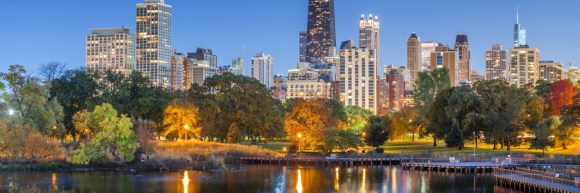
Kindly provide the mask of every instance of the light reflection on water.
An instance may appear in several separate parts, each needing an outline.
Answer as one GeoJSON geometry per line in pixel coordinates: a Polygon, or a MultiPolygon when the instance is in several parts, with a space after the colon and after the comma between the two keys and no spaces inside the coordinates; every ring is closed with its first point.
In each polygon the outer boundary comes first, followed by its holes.
{"type": "Polygon", "coordinates": [[[397,167],[356,167],[352,168],[330,167],[326,168],[290,166],[286,167],[248,166],[239,171],[225,172],[205,172],[187,171],[179,172],[126,174],[110,172],[59,173],[45,172],[0,173],[0,186],[6,185],[8,176],[13,178],[18,184],[33,185],[46,189],[63,190],[74,190],[74,192],[107,192],[182,193],[203,193],[207,192],[224,193],[230,192],[251,193],[257,192],[290,193],[330,192],[343,193],[357,192],[364,193],[375,193],[379,192],[390,193],[397,193],[416,192],[420,193],[441,192],[503,192],[500,188],[494,186],[493,176],[489,175],[452,174],[404,171],[397,167]]]}

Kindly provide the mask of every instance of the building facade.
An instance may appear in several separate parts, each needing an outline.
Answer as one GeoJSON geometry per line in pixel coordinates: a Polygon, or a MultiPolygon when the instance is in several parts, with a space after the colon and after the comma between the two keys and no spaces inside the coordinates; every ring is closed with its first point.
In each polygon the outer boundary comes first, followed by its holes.
{"type": "Polygon", "coordinates": [[[362,47],[362,48],[353,47],[347,49],[341,50],[340,55],[339,77],[341,93],[340,100],[347,106],[358,106],[374,113],[376,113],[378,104],[377,97],[378,96],[377,89],[377,85],[378,78],[377,73],[378,65],[376,62],[376,55],[375,50],[362,47]]]}
{"type": "Polygon", "coordinates": [[[294,98],[309,99],[329,99],[331,96],[330,89],[331,91],[331,82],[326,80],[322,77],[320,72],[316,69],[312,67],[312,64],[304,62],[298,63],[298,68],[290,69],[288,70],[287,93],[287,98],[290,99],[294,98]]]}
{"type": "Polygon", "coordinates": [[[306,48],[308,37],[308,33],[306,32],[300,32],[299,37],[299,61],[302,62],[306,62],[306,48]]]}
{"type": "Polygon", "coordinates": [[[580,68],[572,66],[570,67],[569,67],[566,73],[566,78],[571,80],[571,81],[575,83],[579,81],[580,81],[580,68]]]}
{"type": "Polygon", "coordinates": [[[185,89],[190,89],[193,83],[194,84],[203,85],[205,80],[218,74],[219,72],[219,68],[213,67],[212,68],[208,61],[197,60],[193,58],[186,58],[185,67],[185,75],[184,79],[185,83],[186,84],[185,89]]]}
{"type": "Polygon", "coordinates": [[[457,64],[458,62],[457,76],[460,82],[470,82],[471,69],[470,66],[470,51],[468,39],[467,35],[463,34],[459,34],[456,36],[456,40],[454,48],[457,52],[458,57],[457,64]]]}
{"type": "Polygon", "coordinates": [[[407,69],[408,69],[410,73],[409,80],[413,84],[417,78],[417,73],[421,71],[421,50],[422,52],[420,38],[413,32],[407,41],[407,69]]]}
{"type": "Polygon", "coordinates": [[[516,18],[516,24],[514,24],[514,48],[517,48],[522,46],[526,46],[527,44],[526,40],[527,38],[526,32],[526,28],[522,26],[519,22],[519,8],[517,9],[516,18]]]}
{"type": "Polygon", "coordinates": [[[539,69],[540,79],[550,82],[556,82],[560,80],[565,79],[565,75],[564,74],[565,70],[562,62],[546,61],[540,61],[539,65],[539,69]]]}
{"type": "Polygon", "coordinates": [[[237,58],[232,60],[232,73],[236,75],[240,75],[245,76],[245,60],[242,58],[237,58]]]}
{"type": "Polygon", "coordinates": [[[460,81],[458,75],[458,62],[457,64],[458,58],[457,51],[451,49],[447,46],[440,44],[436,47],[436,51],[433,53],[431,53],[431,65],[430,69],[433,70],[439,68],[445,68],[448,70],[451,86],[458,86],[460,81]]]}
{"type": "Polygon", "coordinates": [[[287,79],[282,75],[275,75],[274,78],[274,83],[272,87],[271,88],[271,93],[273,98],[279,100],[283,102],[287,99],[288,94],[287,92],[288,88],[287,83],[287,79]]]}
{"type": "Polygon", "coordinates": [[[421,53],[420,55],[421,57],[419,69],[420,72],[428,72],[432,70],[430,70],[431,62],[431,53],[434,53],[438,44],[434,42],[430,41],[422,43],[421,44],[421,53]]]}
{"type": "Polygon", "coordinates": [[[539,51],[537,48],[529,48],[526,46],[522,46],[520,47],[511,49],[510,52],[509,75],[509,80],[510,84],[519,87],[523,86],[527,84],[535,84],[538,79],[540,78],[539,73],[539,64],[540,60],[539,51]]]}
{"type": "Polygon", "coordinates": [[[363,14],[360,19],[359,26],[359,47],[365,47],[369,49],[374,49],[376,54],[376,63],[380,65],[380,23],[377,15],[373,18],[370,14],[367,19],[363,14]]]}
{"type": "Polygon", "coordinates": [[[256,56],[252,57],[252,77],[259,81],[259,82],[263,84],[268,88],[272,87],[273,85],[273,67],[274,61],[272,57],[268,54],[267,54],[263,52],[256,54],[256,56]]]}
{"type": "Polygon", "coordinates": [[[385,67],[385,75],[387,83],[387,90],[388,88],[387,94],[388,108],[391,110],[398,111],[403,107],[403,103],[405,98],[405,79],[403,74],[404,70],[393,65],[385,67]]]}
{"type": "Polygon", "coordinates": [[[130,74],[135,68],[135,36],[131,34],[129,28],[111,28],[107,29],[94,29],[91,33],[86,36],[86,69],[91,72],[105,71],[110,70],[126,74],[130,74]]]}
{"type": "Polygon", "coordinates": [[[197,47],[196,52],[190,53],[188,53],[188,57],[190,58],[194,58],[197,60],[203,61],[207,61],[211,67],[216,67],[218,66],[217,61],[218,59],[216,55],[214,55],[212,50],[210,49],[202,48],[198,48],[197,47]]]}
{"type": "Polygon", "coordinates": [[[172,90],[179,90],[184,89],[184,82],[185,70],[184,72],[185,61],[186,57],[183,54],[175,52],[174,53],[172,57],[172,68],[171,66],[172,72],[172,82],[171,80],[172,86],[172,90]]]}
{"type": "Polygon", "coordinates": [[[504,80],[508,80],[508,50],[503,50],[501,44],[493,44],[491,50],[486,50],[486,80],[497,80],[495,79],[504,80]]]}
{"type": "Polygon", "coordinates": [[[172,51],[171,33],[172,29],[171,25],[172,7],[169,5],[164,3],[164,0],[144,0],[143,4],[137,4],[136,19],[136,70],[142,73],[150,79],[153,84],[160,87],[169,88],[171,87],[171,62],[173,50],[172,51]]]}
{"type": "Polygon", "coordinates": [[[313,59],[322,59],[331,55],[332,50],[336,48],[335,16],[334,13],[334,0],[309,0],[308,11],[307,33],[306,52],[306,62],[309,62],[313,59]]]}

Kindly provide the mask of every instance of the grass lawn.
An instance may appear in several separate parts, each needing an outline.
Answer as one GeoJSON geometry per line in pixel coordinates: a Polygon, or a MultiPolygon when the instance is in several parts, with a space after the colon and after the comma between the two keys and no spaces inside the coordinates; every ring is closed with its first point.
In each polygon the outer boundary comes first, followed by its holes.
{"type": "MultiPolygon", "coordinates": [[[[432,139],[418,139],[416,135],[415,141],[412,141],[411,135],[407,135],[403,141],[402,137],[393,141],[389,140],[380,148],[383,148],[387,154],[398,154],[402,152],[409,153],[432,152],[465,153],[472,153],[474,145],[469,141],[465,144],[465,148],[461,150],[457,150],[456,148],[449,148],[445,147],[445,143],[442,141],[438,141],[438,147],[432,147],[433,142],[432,139]]],[[[569,145],[567,150],[563,150],[561,147],[549,148],[546,154],[557,155],[580,155],[580,142],[572,145],[569,145]]],[[[262,148],[278,152],[283,153],[283,148],[290,146],[290,142],[283,140],[277,140],[279,141],[264,142],[260,142],[256,145],[262,148]]],[[[476,153],[506,152],[505,148],[498,150],[492,150],[494,145],[479,142],[476,151],[476,153]]],[[[529,144],[524,144],[520,146],[512,146],[512,153],[535,153],[542,154],[541,150],[529,150],[529,144]]],[[[367,147],[363,148],[367,151],[374,149],[373,147],[367,147]]],[[[249,145],[250,141],[245,141],[241,144],[249,145]]]]}

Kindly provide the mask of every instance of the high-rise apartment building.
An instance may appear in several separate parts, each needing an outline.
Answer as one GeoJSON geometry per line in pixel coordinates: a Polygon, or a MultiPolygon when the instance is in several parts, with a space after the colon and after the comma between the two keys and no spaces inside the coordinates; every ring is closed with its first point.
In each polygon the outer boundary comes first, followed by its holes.
{"type": "Polygon", "coordinates": [[[486,80],[493,80],[497,79],[504,80],[508,80],[508,50],[503,50],[501,44],[493,44],[491,50],[486,50],[486,80]]]}
{"type": "Polygon", "coordinates": [[[376,62],[376,54],[374,49],[352,47],[341,50],[340,55],[339,77],[341,94],[340,99],[346,106],[359,106],[376,114],[378,102],[377,99],[378,94],[377,87],[377,81],[378,77],[377,74],[378,64],[376,62]]]}
{"type": "Polygon", "coordinates": [[[516,23],[514,26],[514,48],[516,48],[527,45],[526,38],[527,38],[526,33],[526,28],[522,26],[519,22],[519,7],[518,7],[516,15],[516,23]]]}
{"type": "Polygon", "coordinates": [[[186,59],[184,55],[180,53],[175,52],[172,56],[172,67],[171,65],[172,73],[172,82],[171,80],[172,86],[172,90],[180,90],[184,88],[184,78],[185,74],[184,70],[185,60],[186,59]]]}
{"type": "Polygon", "coordinates": [[[510,84],[519,87],[523,86],[527,84],[535,84],[538,79],[540,78],[539,73],[539,64],[540,60],[539,51],[537,48],[529,48],[526,46],[519,46],[521,47],[511,49],[510,52],[509,77],[510,84]]]}
{"type": "Polygon", "coordinates": [[[173,50],[172,51],[171,32],[171,25],[172,7],[169,5],[164,3],[164,0],[144,0],[143,4],[137,4],[136,19],[136,70],[142,73],[149,78],[154,85],[167,88],[171,88],[171,61],[173,50]]]}
{"type": "Polygon", "coordinates": [[[306,54],[306,62],[310,62],[313,59],[323,59],[331,55],[332,50],[335,50],[336,44],[335,22],[334,7],[334,0],[309,0],[308,13],[307,31],[306,54]]]}
{"type": "Polygon", "coordinates": [[[401,72],[404,72],[404,67],[398,68],[394,65],[389,65],[384,68],[387,85],[388,93],[387,91],[388,103],[388,108],[391,110],[399,110],[402,108],[405,97],[405,87],[404,74],[401,72]]]}
{"type": "Polygon", "coordinates": [[[438,45],[439,44],[431,41],[429,41],[427,42],[421,43],[421,59],[419,69],[420,72],[428,72],[430,71],[431,59],[431,53],[434,53],[438,45]]]}
{"type": "Polygon", "coordinates": [[[232,73],[236,75],[240,75],[245,76],[245,62],[243,58],[237,58],[232,60],[232,73]]]}
{"type": "Polygon", "coordinates": [[[546,61],[540,61],[539,65],[539,69],[540,79],[542,79],[549,82],[556,82],[560,80],[565,79],[564,74],[565,70],[562,62],[546,61]]]}
{"type": "Polygon", "coordinates": [[[575,83],[579,81],[580,81],[580,68],[574,66],[570,66],[567,71],[566,74],[566,78],[571,80],[571,81],[575,83]]]}
{"type": "Polygon", "coordinates": [[[263,52],[256,54],[256,56],[252,57],[252,77],[259,81],[259,82],[263,84],[268,88],[272,87],[273,85],[273,67],[274,61],[272,57],[268,54],[267,54],[263,52]]]}
{"type": "Polygon", "coordinates": [[[290,99],[294,98],[309,99],[317,99],[315,98],[329,99],[331,94],[330,92],[331,82],[326,80],[317,69],[313,68],[312,64],[304,62],[298,63],[298,68],[290,69],[288,70],[287,93],[287,98],[290,99]]]}
{"type": "Polygon", "coordinates": [[[421,50],[421,45],[420,38],[413,32],[407,41],[407,68],[410,72],[409,83],[414,84],[417,78],[417,73],[421,71],[421,50]]]}
{"type": "Polygon", "coordinates": [[[188,58],[190,57],[186,58],[185,67],[185,75],[184,79],[185,85],[185,89],[190,89],[192,84],[194,84],[203,85],[206,79],[214,76],[218,74],[219,72],[219,68],[213,67],[210,65],[208,61],[201,60],[197,60],[194,58],[188,58]]]}
{"type": "Polygon", "coordinates": [[[209,65],[212,67],[216,67],[218,66],[217,61],[217,56],[212,53],[214,52],[210,49],[201,48],[197,48],[195,53],[188,53],[188,57],[190,58],[194,58],[197,60],[204,61],[208,61],[209,65]]]}
{"type": "Polygon", "coordinates": [[[471,71],[470,64],[470,50],[467,35],[463,34],[458,34],[456,37],[455,47],[454,48],[457,52],[458,56],[458,60],[457,62],[459,67],[457,71],[459,81],[464,82],[470,82],[470,75],[471,71]]]}
{"type": "Polygon", "coordinates": [[[449,47],[442,44],[440,44],[436,47],[436,51],[433,53],[431,53],[431,70],[439,68],[444,68],[448,69],[451,86],[458,86],[460,81],[458,75],[458,69],[459,67],[457,62],[458,60],[458,55],[456,50],[449,49],[449,47]]]}
{"type": "Polygon", "coordinates": [[[473,85],[479,81],[486,80],[484,75],[480,74],[478,71],[472,70],[471,73],[471,84],[473,85]]]}
{"type": "Polygon", "coordinates": [[[308,33],[306,32],[300,32],[299,37],[299,61],[302,62],[306,62],[306,48],[308,37],[308,33]]]}
{"type": "Polygon", "coordinates": [[[363,14],[360,19],[359,26],[359,47],[365,47],[369,49],[374,49],[376,54],[376,63],[380,65],[380,23],[377,15],[373,18],[370,14],[367,19],[363,14]]]}
{"type": "Polygon", "coordinates": [[[135,35],[128,33],[131,31],[127,28],[110,28],[108,29],[94,29],[91,33],[86,36],[86,69],[89,71],[103,71],[110,70],[127,74],[131,73],[135,68],[135,35]]]}

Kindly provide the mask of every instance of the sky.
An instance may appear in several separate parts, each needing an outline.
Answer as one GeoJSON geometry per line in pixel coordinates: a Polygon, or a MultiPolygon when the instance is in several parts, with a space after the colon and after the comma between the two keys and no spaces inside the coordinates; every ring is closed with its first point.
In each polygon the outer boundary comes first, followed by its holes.
{"type": "MultiPolygon", "coordinates": [[[[434,41],[453,46],[457,34],[467,34],[471,48],[471,67],[483,74],[485,67],[485,50],[490,49],[492,44],[499,43],[506,49],[513,47],[513,28],[516,18],[516,6],[520,8],[520,23],[528,29],[528,45],[540,49],[540,59],[559,61],[580,67],[580,41],[578,37],[580,33],[580,0],[559,0],[555,1],[535,0],[377,0],[335,0],[337,43],[351,39],[358,43],[358,22],[361,14],[371,14],[379,16],[381,24],[381,63],[406,66],[406,40],[413,31],[424,41],[434,41]]],[[[233,58],[242,56],[241,48],[245,47],[245,60],[262,51],[271,54],[275,61],[274,74],[287,74],[287,69],[295,67],[299,59],[299,32],[306,30],[308,0],[166,0],[173,8],[173,29],[172,39],[173,47],[182,53],[193,52],[198,47],[211,48],[218,57],[218,66],[230,65],[233,58]]],[[[41,0],[0,0],[0,72],[6,72],[9,64],[22,64],[34,75],[42,65],[51,62],[66,63],[69,69],[78,68],[85,66],[85,39],[91,28],[129,27],[134,34],[136,5],[144,0],[59,0],[55,1],[41,0]]],[[[247,75],[250,71],[250,63],[246,62],[247,75]]]]}

